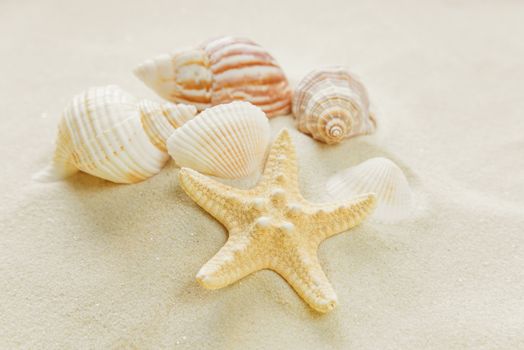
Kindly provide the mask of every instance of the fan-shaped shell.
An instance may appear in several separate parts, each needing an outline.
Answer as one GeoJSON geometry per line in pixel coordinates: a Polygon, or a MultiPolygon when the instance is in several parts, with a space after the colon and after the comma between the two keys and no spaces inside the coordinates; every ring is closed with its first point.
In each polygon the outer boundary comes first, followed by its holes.
{"type": "Polygon", "coordinates": [[[291,90],[283,71],[273,57],[264,49],[250,40],[226,36],[211,40],[194,49],[163,55],[145,62],[137,67],[134,71],[135,75],[162,97],[170,101],[193,104],[200,110],[216,105],[231,102],[237,100],[247,101],[259,107],[270,117],[289,113],[291,102],[291,90]]]}
{"type": "Polygon", "coordinates": [[[338,173],[331,177],[327,182],[326,187],[327,191],[333,198],[340,199],[346,199],[359,194],[374,192],[377,197],[377,207],[372,215],[377,221],[394,222],[407,218],[412,213],[413,205],[412,193],[407,180],[401,169],[389,159],[377,157],[367,160],[354,167],[349,168],[338,173]]]}
{"type": "Polygon", "coordinates": [[[134,183],[145,179],[159,172],[169,157],[164,144],[175,128],[181,125],[196,114],[196,107],[187,105],[161,104],[146,100],[138,101],[132,96],[116,86],[91,88],[73,98],[72,102],[65,108],[60,122],[54,157],[50,166],[34,176],[36,180],[47,181],[57,180],[68,176],[80,170],[95,176],[118,183],[134,183]]]}
{"type": "Polygon", "coordinates": [[[203,173],[225,178],[239,178],[249,175],[261,167],[270,140],[270,128],[267,118],[261,109],[247,102],[232,102],[207,109],[173,133],[167,141],[168,152],[179,166],[191,168],[203,173]]]}
{"type": "Polygon", "coordinates": [[[367,92],[363,84],[344,67],[330,67],[312,71],[303,78],[297,86],[294,93],[292,106],[294,115],[297,121],[298,129],[318,140],[329,144],[338,143],[344,139],[358,135],[372,133],[376,127],[376,120],[369,110],[369,100],[367,92]]]}

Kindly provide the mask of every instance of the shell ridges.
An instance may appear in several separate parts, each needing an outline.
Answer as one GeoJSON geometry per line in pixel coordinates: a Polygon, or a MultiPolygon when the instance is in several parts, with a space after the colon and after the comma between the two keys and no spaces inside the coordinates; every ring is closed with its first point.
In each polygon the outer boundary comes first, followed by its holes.
{"type": "Polygon", "coordinates": [[[135,75],[163,98],[175,102],[193,104],[201,111],[209,107],[238,100],[251,102],[259,107],[270,117],[289,113],[291,105],[291,91],[288,81],[279,65],[267,51],[249,39],[226,36],[210,40],[193,49],[159,56],[140,64],[134,71],[135,75]]]}
{"type": "Polygon", "coordinates": [[[387,158],[378,157],[373,158],[361,163],[356,166],[348,168],[334,175],[327,181],[326,186],[327,191],[332,197],[340,200],[353,197],[360,194],[372,192],[376,194],[378,206],[372,216],[377,221],[389,223],[400,221],[407,218],[412,214],[413,208],[413,196],[408,182],[403,172],[397,165],[387,158]]]}
{"type": "Polygon", "coordinates": [[[93,87],[75,96],[71,102],[65,109],[59,124],[55,152],[51,164],[41,172],[35,175],[34,179],[40,181],[52,181],[61,179],[80,171],[117,183],[135,183],[148,178],[159,172],[168,158],[165,148],[166,140],[173,130],[196,114],[196,108],[192,106],[167,104],[163,105],[147,100],[139,101],[116,85],[101,87],[93,87]]]}
{"type": "Polygon", "coordinates": [[[368,94],[364,86],[356,77],[343,67],[329,67],[321,69],[313,70],[302,79],[296,88],[292,103],[293,113],[297,121],[297,126],[300,131],[310,135],[317,140],[330,144],[341,142],[343,139],[374,132],[376,125],[375,117],[370,111],[368,94]]]}
{"type": "Polygon", "coordinates": [[[238,178],[248,176],[256,170],[261,168],[269,142],[270,132],[268,120],[261,109],[247,102],[233,102],[207,109],[173,133],[167,142],[169,153],[179,166],[191,168],[207,174],[225,178],[238,178]]]}

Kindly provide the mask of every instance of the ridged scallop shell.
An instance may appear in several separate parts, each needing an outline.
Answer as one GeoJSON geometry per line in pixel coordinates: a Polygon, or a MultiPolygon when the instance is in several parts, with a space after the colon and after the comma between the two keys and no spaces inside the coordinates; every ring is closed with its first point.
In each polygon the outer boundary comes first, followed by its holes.
{"type": "Polygon", "coordinates": [[[344,139],[359,135],[372,133],[376,128],[376,120],[369,110],[369,99],[366,89],[363,84],[346,69],[342,67],[329,67],[312,71],[303,78],[297,86],[294,93],[292,106],[294,115],[297,121],[298,129],[302,132],[310,135],[317,140],[330,144],[337,143],[344,139]]]}
{"type": "Polygon", "coordinates": [[[203,173],[224,178],[238,178],[246,176],[261,168],[270,139],[270,128],[267,118],[261,109],[247,102],[232,102],[207,109],[173,133],[167,141],[168,152],[180,167],[188,167],[203,173]]]}
{"type": "Polygon", "coordinates": [[[73,98],[72,102],[66,107],[60,120],[55,152],[52,162],[47,168],[34,176],[35,180],[46,181],[59,180],[80,171],[117,183],[136,183],[157,174],[169,158],[165,144],[166,140],[175,129],[193,117],[197,112],[194,106],[167,103],[162,105],[148,100],[139,101],[117,86],[91,88],[73,98]]]}
{"type": "Polygon", "coordinates": [[[170,101],[193,104],[200,110],[216,105],[231,102],[237,100],[247,101],[259,107],[270,117],[289,113],[291,104],[291,90],[286,77],[277,62],[266,50],[250,40],[226,36],[211,40],[194,49],[159,56],[140,65],[134,71],[136,76],[162,97],[170,101]]]}
{"type": "Polygon", "coordinates": [[[327,182],[326,187],[327,191],[333,198],[340,199],[346,199],[359,194],[368,193],[375,193],[377,198],[377,207],[372,215],[377,221],[390,222],[400,221],[409,217],[413,210],[413,198],[411,189],[405,176],[401,169],[389,159],[379,157],[367,160],[354,167],[349,168],[338,173],[331,177],[327,182]]]}

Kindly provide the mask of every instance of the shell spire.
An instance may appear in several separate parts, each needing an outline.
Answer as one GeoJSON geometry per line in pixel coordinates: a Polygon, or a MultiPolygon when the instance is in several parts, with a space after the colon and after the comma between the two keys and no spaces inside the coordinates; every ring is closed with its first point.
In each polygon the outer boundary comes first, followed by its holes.
{"type": "Polygon", "coordinates": [[[166,141],[172,132],[196,114],[196,107],[168,103],[163,105],[147,100],[138,101],[132,96],[116,86],[91,88],[76,96],[65,109],[59,124],[54,156],[49,166],[32,177],[39,181],[53,181],[62,179],[80,171],[117,183],[135,183],[148,178],[159,172],[167,160],[166,141]]]}
{"type": "Polygon", "coordinates": [[[162,55],[141,64],[134,70],[134,74],[149,87],[162,97],[170,101],[195,105],[200,111],[213,106],[239,100],[249,102],[259,107],[270,117],[289,113],[291,104],[291,90],[286,76],[274,58],[265,49],[248,39],[225,36],[210,40],[193,49],[162,55]]]}
{"type": "Polygon", "coordinates": [[[369,100],[367,92],[363,84],[343,67],[330,67],[312,71],[303,78],[296,88],[293,98],[293,113],[297,121],[298,129],[318,140],[330,144],[341,142],[343,139],[363,134],[373,133],[376,128],[375,116],[369,111],[369,100]]]}
{"type": "Polygon", "coordinates": [[[326,143],[337,143],[341,141],[345,138],[348,131],[347,123],[344,117],[335,113],[331,112],[333,114],[329,114],[320,119],[321,127],[319,127],[319,132],[321,136],[325,139],[330,141],[326,143]]]}
{"type": "Polygon", "coordinates": [[[211,92],[213,81],[213,76],[210,67],[208,56],[203,49],[193,49],[169,55],[165,54],[146,61],[134,69],[134,74],[150,88],[163,98],[171,102],[191,104],[202,110],[211,105],[211,92]]]}
{"type": "Polygon", "coordinates": [[[166,144],[167,140],[175,130],[180,127],[195,116],[197,112],[197,110],[195,106],[181,104],[176,105],[171,103],[159,104],[149,100],[143,100],[138,103],[138,107],[140,111],[141,123],[150,140],[156,147],[165,152],[167,152],[166,144]]]}

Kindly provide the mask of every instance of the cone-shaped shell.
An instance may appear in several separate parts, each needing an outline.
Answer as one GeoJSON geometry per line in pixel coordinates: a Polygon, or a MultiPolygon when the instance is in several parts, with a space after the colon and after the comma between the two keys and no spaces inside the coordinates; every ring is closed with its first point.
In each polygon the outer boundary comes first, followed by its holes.
{"type": "Polygon", "coordinates": [[[211,40],[194,49],[163,55],[145,62],[137,67],[134,71],[135,75],[162,97],[170,101],[193,104],[200,110],[216,105],[231,102],[237,100],[247,101],[259,107],[270,117],[289,113],[291,104],[291,91],[286,77],[275,59],[264,49],[248,39],[238,38],[228,36],[211,40]]]}
{"type": "Polygon", "coordinates": [[[270,128],[267,118],[261,109],[247,102],[232,102],[207,109],[173,133],[167,142],[168,152],[179,166],[193,169],[203,173],[224,178],[238,178],[246,176],[261,168],[270,139],[270,128]]]}
{"type": "Polygon", "coordinates": [[[413,210],[413,204],[412,193],[407,180],[401,169],[389,159],[379,157],[370,159],[355,166],[342,171],[336,174],[329,179],[326,185],[327,192],[334,198],[339,199],[346,199],[356,195],[371,192],[376,194],[377,200],[377,206],[372,216],[376,221],[389,222],[399,221],[409,217],[413,210]]]}
{"type": "Polygon", "coordinates": [[[371,133],[376,129],[376,120],[369,110],[369,100],[367,92],[363,84],[344,67],[330,67],[312,71],[304,77],[296,87],[293,97],[293,113],[297,121],[298,129],[318,140],[330,144],[337,143],[346,138],[371,133]]]}
{"type": "Polygon", "coordinates": [[[50,181],[61,179],[80,171],[117,183],[136,183],[158,173],[169,157],[166,150],[165,142],[174,130],[196,114],[196,107],[187,105],[176,105],[169,103],[162,105],[146,100],[138,101],[132,96],[116,86],[91,88],[73,98],[72,102],[66,107],[60,120],[55,152],[52,162],[47,168],[34,176],[35,180],[50,181]]]}

